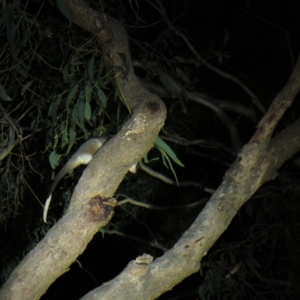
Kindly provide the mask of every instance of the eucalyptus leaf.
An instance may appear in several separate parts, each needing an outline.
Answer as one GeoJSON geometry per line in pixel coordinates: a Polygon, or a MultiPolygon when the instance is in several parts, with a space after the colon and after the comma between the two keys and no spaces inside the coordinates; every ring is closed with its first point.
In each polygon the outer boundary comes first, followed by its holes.
{"type": "Polygon", "coordinates": [[[91,99],[91,95],[92,91],[91,83],[88,79],[85,83],[85,94],[86,102],[88,102],[89,103],[91,99]]]}
{"type": "Polygon", "coordinates": [[[69,7],[66,2],[65,0],[58,0],[56,1],[57,5],[57,6],[62,14],[69,20],[69,27],[71,27],[72,21],[72,17],[69,7]]]}
{"type": "Polygon", "coordinates": [[[76,140],[76,133],[75,129],[71,126],[69,130],[69,142],[68,146],[67,153],[69,153],[73,146],[76,140]]]}
{"type": "Polygon", "coordinates": [[[89,121],[91,117],[91,107],[90,103],[86,102],[85,101],[84,110],[84,116],[87,121],[89,121]]]}
{"type": "Polygon", "coordinates": [[[187,84],[190,84],[191,82],[188,76],[187,76],[185,72],[178,67],[176,67],[176,70],[177,76],[187,84]]]}
{"type": "Polygon", "coordinates": [[[81,100],[73,110],[72,115],[72,116],[76,124],[84,133],[87,138],[88,134],[88,133],[85,127],[84,122],[84,104],[81,100]]]}
{"type": "Polygon", "coordinates": [[[31,81],[29,81],[24,85],[22,89],[21,94],[23,96],[26,90],[29,89],[29,88],[31,85],[33,81],[32,79],[31,81]]]}
{"type": "Polygon", "coordinates": [[[56,165],[57,167],[58,162],[62,155],[56,153],[56,151],[52,151],[49,156],[49,161],[52,168],[53,169],[55,169],[56,165]]]}
{"type": "Polygon", "coordinates": [[[169,166],[169,167],[171,170],[176,181],[176,182],[178,186],[178,181],[176,173],[174,169],[171,161],[169,157],[164,153],[165,158],[169,166]]]}
{"type": "Polygon", "coordinates": [[[160,150],[162,150],[177,164],[182,167],[184,167],[183,163],[181,162],[173,151],[161,138],[157,137],[155,142],[155,146],[160,150]]]}
{"type": "Polygon", "coordinates": [[[97,94],[101,102],[103,108],[105,108],[107,103],[107,98],[105,94],[104,93],[101,88],[97,88],[97,94]]]}
{"type": "Polygon", "coordinates": [[[4,100],[8,101],[12,100],[7,94],[5,89],[1,84],[0,82],[0,98],[4,100]]]}
{"type": "Polygon", "coordinates": [[[95,58],[96,57],[92,56],[88,63],[87,70],[88,70],[88,74],[89,78],[92,83],[94,82],[94,70],[95,58]]]}
{"type": "Polygon", "coordinates": [[[71,89],[67,97],[67,99],[66,104],[68,108],[69,106],[71,101],[72,101],[76,94],[78,90],[79,85],[78,81],[71,89]]]}
{"type": "Polygon", "coordinates": [[[63,81],[66,83],[68,81],[69,77],[68,69],[68,65],[67,65],[63,67],[61,71],[61,72],[63,76],[63,81]]]}
{"type": "Polygon", "coordinates": [[[65,145],[69,143],[69,138],[67,132],[66,124],[65,123],[61,123],[59,127],[60,131],[59,135],[63,145],[65,145]]]}
{"type": "Polygon", "coordinates": [[[84,124],[84,119],[85,121],[84,114],[84,109],[85,103],[83,101],[79,101],[79,102],[76,106],[76,108],[77,116],[81,123],[84,124]]]}
{"type": "Polygon", "coordinates": [[[173,98],[178,97],[182,92],[179,84],[169,75],[165,73],[163,73],[159,75],[159,78],[165,89],[170,93],[173,98]]]}

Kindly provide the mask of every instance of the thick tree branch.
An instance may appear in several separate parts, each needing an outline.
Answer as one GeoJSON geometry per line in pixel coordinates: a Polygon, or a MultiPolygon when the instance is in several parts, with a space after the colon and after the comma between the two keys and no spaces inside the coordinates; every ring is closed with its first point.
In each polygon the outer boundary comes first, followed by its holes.
{"type": "Polygon", "coordinates": [[[95,233],[110,220],[113,214],[114,202],[110,203],[111,198],[130,167],[141,159],[153,145],[156,138],[164,122],[166,112],[164,104],[158,97],[145,91],[139,84],[133,71],[129,52],[126,32],[122,26],[105,15],[96,12],[89,7],[85,1],[67,1],[70,8],[71,14],[75,23],[96,35],[104,53],[107,65],[112,67],[120,96],[125,105],[133,110],[131,117],[123,126],[119,133],[101,148],[84,172],[73,194],[69,208],[63,218],[50,230],[42,241],[32,250],[12,273],[0,293],[0,299],[20,299],[27,300],[39,299],[55,279],[68,270],[69,266],[84,250],[95,233]]]}
{"type": "MultiPolygon", "coordinates": [[[[237,159],[225,176],[223,182],[192,225],[173,248],[168,251],[161,257],[152,262],[146,263],[142,267],[137,260],[133,262],[117,277],[112,281],[87,294],[83,299],[140,299],[154,299],[177,284],[186,277],[199,270],[201,259],[226,229],[240,208],[257,190],[263,183],[274,178],[279,167],[296,152],[300,150],[299,133],[300,122],[296,122],[273,139],[270,143],[266,141],[256,142],[252,141],[243,148],[237,159]],[[288,150],[282,151],[282,145],[293,144],[292,150],[288,150]],[[122,286],[121,290],[116,287],[122,286]]],[[[289,80],[283,90],[294,90],[294,81],[289,80]]],[[[282,102],[286,94],[282,93],[277,96],[275,101],[282,102]]],[[[293,78],[298,71],[298,65],[291,76],[293,78]]],[[[278,114],[270,107],[274,115],[278,114]]],[[[272,119],[269,111],[268,116],[272,119]]]]}
{"type": "Polygon", "coordinates": [[[287,109],[293,102],[300,89],[300,57],[298,57],[297,61],[292,73],[289,78],[287,83],[274,100],[271,106],[268,111],[258,125],[258,129],[252,138],[252,141],[259,142],[257,141],[268,140],[270,139],[277,124],[287,109]]]}

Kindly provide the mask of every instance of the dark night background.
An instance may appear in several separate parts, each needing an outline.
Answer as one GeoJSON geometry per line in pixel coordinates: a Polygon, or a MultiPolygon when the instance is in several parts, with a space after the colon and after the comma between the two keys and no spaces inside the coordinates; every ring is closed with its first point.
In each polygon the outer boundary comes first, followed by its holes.
{"type": "MultiPolygon", "coordinates": [[[[36,1],[21,1],[20,10],[16,9],[18,1],[1,1],[0,38],[0,82],[12,96],[12,101],[1,101],[1,107],[12,112],[11,117],[16,119],[26,111],[21,124],[29,138],[13,150],[14,154],[0,161],[0,246],[1,286],[18,263],[42,238],[55,221],[61,217],[82,170],[76,171],[60,183],[51,204],[49,226],[42,223],[42,206],[53,177],[48,159],[50,152],[57,148],[57,153],[66,154],[67,149],[63,136],[66,108],[66,96],[71,80],[64,82],[62,69],[66,65],[74,81],[84,79],[88,62],[95,54],[95,63],[100,70],[101,56],[96,43],[87,32],[73,24],[69,25],[54,1],[36,1]],[[8,14],[15,25],[15,46],[20,50],[14,53],[6,19],[8,14]],[[52,100],[60,93],[63,97],[54,114],[52,100]],[[22,87],[31,80],[31,89],[22,94],[22,87]],[[26,40],[22,32],[22,23],[29,34],[26,40]],[[25,66],[26,75],[18,69],[25,66]],[[29,159],[20,162],[21,155],[29,159]],[[10,64],[18,67],[10,69],[10,64]]],[[[158,299],[299,299],[299,278],[300,258],[299,218],[300,172],[294,163],[295,157],[282,166],[275,180],[264,185],[240,211],[227,230],[202,261],[200,271],[186,279],[171,291],[163,295],[158,299]],[[232,276],[228,275],[236,266],[240,267],[232,276]]],[[[188,39],[203,59],[220,70],[236,77],[254,92],[266,109],[287,81],[300,51],[300,1],[263,0],[259,1],[184,0],[180,1],[162,1],[169,19],[188,39]]],[[[94,288],[118,275],[131,260],[144,253],[159,257],[165,251],[149,244],[155,242],[167,249],[172,247],[199,214],[204,204],[185,209],[149,210],[127,204],[117,209],[110,225],[96,235],[85,251],[63,276],[57,279],[41,299],[78,299],[94,288]],[[125,236],[109,233],[113,230],[122,232],[125,236]]],[[[188,140],[203,139],[210,143],[207,147],[199,145],[183,146],[166,141],[185,167],[173,166],[179,181],[194,181],[202,186],[180,188],[168,185],[139,170],[136,174],[127,174],[118,191],[138,201],[160,206],[179,206],[202,200],[206,202],[210,196],[202,187],[217,189],[226,171],[233,162],[239,149],[234,149],[227,130],[212,110],[194,102],[169,96],[162,98],[169,110],[164,129],[188,140]],[[213,146],[213,142],[219,143],[222,147],[213,146]]],[[[212,98],[243,105],[253,111],[258,121],[263,115],[252,102],[248,94],[235,83],[217,74],[196,59],[183,41],[171,31],[150,1],[89,1],[96,10],[100,9],[122,22],[127,31],[133,61],[154,63],[180,83],[183,89],[204,94],[212,98]]],[[[106,133],[115,134],[129,114],[115,97],[112,84],[108,81],[102,85],[108,101],[101,105],[93,93],[91,104],[93,111],[102,111],[100,120],[92,119],[84,124],[86,130],[93,134],[106,133]]],[[[256,129],[257,122],[229,111],[228,116],[238,130],[243,145],[247,143],[256,129]]],[[[148,155],[149,167],[173,179],[172,170],[164,165],[157,150],[153,148],[148,155]]],[[[297,98],[278,125],[277,132],[299,118],[299,100],[297,98]]],[[[163,85],[159,76],[151,71],[136,67],[136,73],[141,79],[163,85]]],[[[5,128],[3,124],[0,148],[5,145],[5,128]]],[[[84,139],[85,131],[79,125],[77,136],[84,139]]],[[[61,160],[56,172],[67,160],[67,156],[61,160]]],[[[83,140],[78,139],[73,151],[83,140]]]]}

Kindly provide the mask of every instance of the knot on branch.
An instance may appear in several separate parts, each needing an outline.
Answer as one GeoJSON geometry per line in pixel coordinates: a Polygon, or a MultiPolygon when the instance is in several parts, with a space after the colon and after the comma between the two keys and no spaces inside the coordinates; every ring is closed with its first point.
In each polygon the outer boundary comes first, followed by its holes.
{"type": "Polygon", "coordinates": [[[94,196],[89,203],[90,207],[88,211],[90,221],[94,222],[105,223],[105,224],[110,220],[113,215],[114,211],[114,207],[116,203],[117,202],[115,198],[106,198],[104,199],[100,196],[94,196]]]}
{"type": "Polygon", "coordinates": [[[146,103],[145,108],[147,114],[152,115],[156,114],[160,111],[161,107],[159,103],[157,102],[159,101],[154,100],[150,100],[150,101],[146,103]]]}

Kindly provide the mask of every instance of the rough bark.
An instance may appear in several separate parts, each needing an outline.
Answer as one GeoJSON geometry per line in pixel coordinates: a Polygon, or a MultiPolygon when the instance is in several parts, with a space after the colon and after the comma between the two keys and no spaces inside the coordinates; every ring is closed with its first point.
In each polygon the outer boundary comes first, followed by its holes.
{"type": "Polygon", "coordinates": [[[113,71],[112,77],[115,79],[120,97],[124,103],[132,112],[131,117],[123,126],[119,133],[101,148],[84,172],[73,194],[70,205],[64,217],[49,231],[45,237],[24,259],[12,273],[0,292],[0,299],[18,299],[29,300],[38,299],[58,277],[68,270],[69,266],[84,250],[95,233],[110,220],[113,214],[113,206],[108,202],[114,193],[130,167],[137,162],[151,149],[164,122],[166,111],[164,104],[158,97],[146,91],[139,85],[132,68],[129,52],[126,32],[122,26],[113,20],[106,18],[104,14],[99,14],[88,7],[84,1],[69,1],[70,10],[74,21],[97,37],[101,46],[107,64],[113,71]]]}
{"type": "Polygon", "coordinates": [[[169,290],[189,275],[199,270],[201,259],[226,229],[240,208],[256,191],[264,183],[275,178],[277,169],[281,167],[283,163],[300,150],[299,132],[300,128],[300,121],[296,122],[271,139],[270,136],[280,118],[300,90],[300,58],[297,63],[286,85],[275,99],[270,109],[262,120],[256,134],[248,144],[244,146],[235,162],[225,175],[223,182],[192,225],[174,246],[161,257],[153,261],[149,259],[141,265],[140,258],[130,263],[124,271],[113,280],[90,292],[82,299],[86,300],[91,299],[136,299],[143,300],[156,298],[164,292],[169,290]]]}

